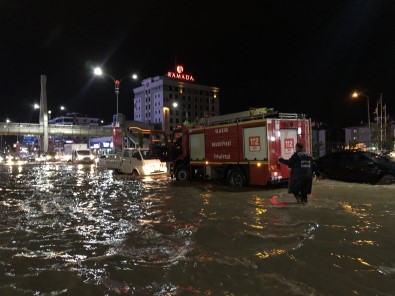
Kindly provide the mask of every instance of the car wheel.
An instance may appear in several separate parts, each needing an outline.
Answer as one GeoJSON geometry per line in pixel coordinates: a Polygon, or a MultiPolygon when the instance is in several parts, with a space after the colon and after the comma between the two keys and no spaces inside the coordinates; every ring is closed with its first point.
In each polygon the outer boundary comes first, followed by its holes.
{"type": "Polygon", "coordinates": [[[384,175],[379,179],[378,184],[381,185],[387,185],[395,183],[395,176],[389,175],[384,175]]]}
{"type": "Polygon", "coordinates": [[[181,181],[187,181],[189,178],[189,171],[186,166],[181,166],[177,169],[176,176],[176,180],[181,181]]]}
{"type": "Polygon", "coordinates": [[[245,186],[246,182],[246,178],[244,173],[241,169],[237,168],[233,169],[231,169],[228,174],[227,182],[229,185],[234,186],[240,187],[245,186]]]}
{"type": "Polygon", "coordinates": [[[138,172],[134,169],[131,173],[132,177],[135,177],[139,176],[138,172]]]}

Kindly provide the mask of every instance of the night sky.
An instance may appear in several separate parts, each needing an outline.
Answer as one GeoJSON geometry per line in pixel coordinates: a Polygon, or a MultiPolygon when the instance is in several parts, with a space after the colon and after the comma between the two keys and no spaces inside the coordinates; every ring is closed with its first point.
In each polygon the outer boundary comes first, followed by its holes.
{"type": "MultiPolygon", "coordinates": [[[[183,65],[185,72],[192,74],[196,83],[220,87],[220,114],[243,111],[253,107],[270,107],[281,112],[304,113],[313,119],[331,126],[344,127],[367,121],[367,100],[363,96],[357,102],[350,97],[353,90],[360,90],[370,98],[371,118],[381,92],[389,115],[395,115],[395,0],[292,1],[271,0],[231,2],[207,1],[91,1],[47,1],[1,0],[0,8],[0,121],[10,120],[16,122],[38,122],[38,111],[33,110],[33,103],[40,103],[40,75],[46,75],[48,104],[53,116],[60,115],[59,105],[64,105],[68,112],[76,112],[102,118],[107,123],[116,112],[116,99],[112,80],[93,77],[93,67],[100,66],[107,73],[118,79],[134,72],[142,79],[164,74],[178,64],[183,65]]],[[[120,86],[119,109],[129,119],[133,119],[133,89],[140,83],[124,80],[120,86]]]]}

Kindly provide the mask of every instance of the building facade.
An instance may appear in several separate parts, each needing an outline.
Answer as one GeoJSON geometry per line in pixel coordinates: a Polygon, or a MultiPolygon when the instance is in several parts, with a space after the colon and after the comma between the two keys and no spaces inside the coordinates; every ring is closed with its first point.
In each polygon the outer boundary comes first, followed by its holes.
{"type": "Polygon", "coordinates": [[[175,72],[169,71],[166,75],[146,78],[142,81],[142,85],[134,90],[134,120],[149,124],[153,124],[156,128],[169,132],[186,121],[193,122],[205,117],[214,116],[219,115],[219,87],[196,84],[194,75],[186,74],[182,66],[177,66],[175,72]]]}

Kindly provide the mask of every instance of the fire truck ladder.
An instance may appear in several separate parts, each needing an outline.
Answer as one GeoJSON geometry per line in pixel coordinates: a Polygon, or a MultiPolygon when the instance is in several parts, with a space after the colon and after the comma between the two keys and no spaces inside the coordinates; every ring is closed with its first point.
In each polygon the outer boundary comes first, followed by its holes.
{"type": "Polygon", "coordinates": [[[306,114],[288,113],[279,113],[275,111],[271,108],[251,108],[251,110],[234,113],[216,116],[206,118],[201,121],[201,124],[209,126],[209,125],[231,123],[253,120],[255,119],[272,118],[274,117],[284,119],[306,119],[306,114]]]}
{"type": "Polygon", "coordinates": [[[277,114],[279,114],[272,109],[273,108],[253,108],[249,109],[251,110],[234,113],[216,116],[210,117],[208,117],[202,120],[202,124],[206,125],[210,125],[228,123],[233,123],[243,121],[248,121],[248,120],[264,118],[270,115],[277,114]]]}
{"type": "Polygon", "coordinates": [[[306,115],[305,114],[289,113],[278,113],[278,117],[282,119],[305,119],[306,117],[306,115]]]}

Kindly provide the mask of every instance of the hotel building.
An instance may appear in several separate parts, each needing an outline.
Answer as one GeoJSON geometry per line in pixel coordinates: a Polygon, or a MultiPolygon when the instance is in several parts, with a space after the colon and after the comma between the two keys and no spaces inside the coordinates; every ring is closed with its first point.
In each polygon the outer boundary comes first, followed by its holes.
{"type": "Polygon", "coordinates": [[[219,115],[219,88],[205,85],[197,84],[193,75],[184,73],[183,66],[178,65],[174,72],[169,71],[166,75],[146,78],[142,81],[142,85],[134,90],[134,120],[153,125],[158,129],[162,129],[168,132],[172,131],[176,126],[180,125],[186,121],[193,122],[205,117],[214,116],[219,115]]]}

